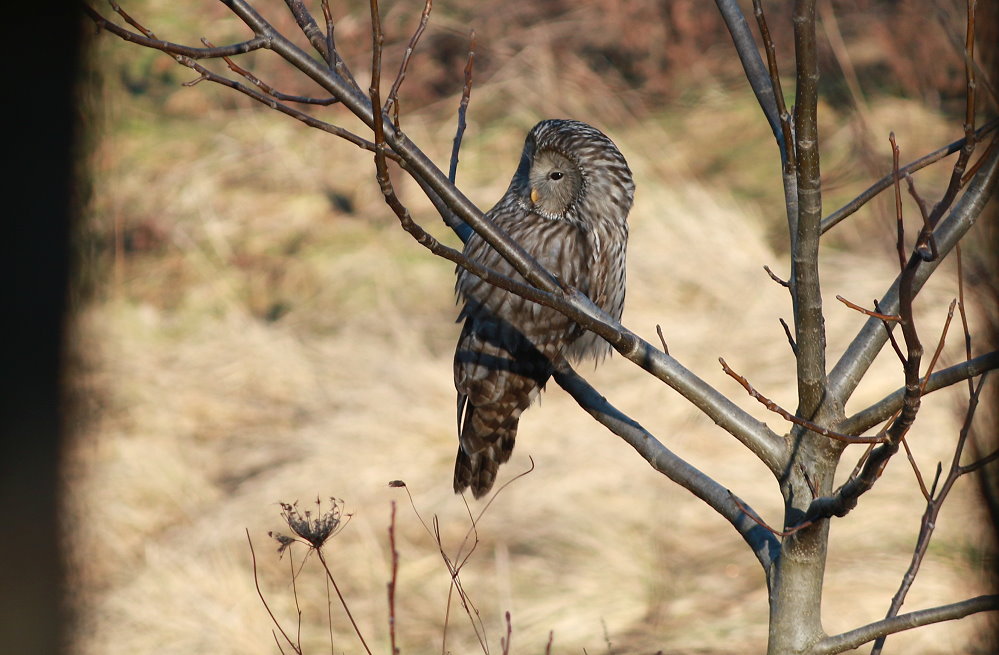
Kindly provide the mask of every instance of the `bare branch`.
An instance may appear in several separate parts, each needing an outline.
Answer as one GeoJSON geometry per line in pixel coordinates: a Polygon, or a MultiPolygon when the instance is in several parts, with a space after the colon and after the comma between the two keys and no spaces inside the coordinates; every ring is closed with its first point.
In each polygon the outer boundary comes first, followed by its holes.
{"type": "Polygon", "coordinates": [[[791,146],[785,145],[773,83],[761,58],[747,21],[736,0],[716,0],[716,4],[725,22],[732,39],[748,80],[772,130],[781,152],[782,162],[786,159],[785,148],[791,146]]]}
{"type": "Polygon", "coordinates": [[[892,315],[882,314],[875,311],[869,310],[846,299],[840,295],[836,295],[836,299],[838,300],[848,307],[863,314],[885,321],[897,322],[901,320],[901,317],[897,315],[892,315]]]}
{"type": "MultiPolygon", "coordinates": [[[[899,345],[893,333],[894,324],[878,317],[884,329],[885,333],[900,363],[904,366],[906,362],[906,358],[899,345]]],[[[876,298],[873,303],[876,311],[880,313],[881,309],[880,304],[876,298]]],[[[885,316],[885,314],[880,315],[885,316]]]]}
{"type": "Polygon", "coordinates": [[[453,184],[456,180],[459,153],[464,132],[466,128],[466,116],[472,85],[472,76],[475,54],[475,33],[472,29],[469,39],[469,49],[464,74],[464,82],[461,99],[459,105],[456,131],[452,147],[448,178],[453,184]]]}
{"type": "Polygon", "coordinates": [[[787,281],[779,277],[770,269],[768,265],[764,265],[763,267],[766,272],[771,279],[778,284],[786,288],[790,288],[790,283],[787,281]]]}
{"type": "Polygon", "coordinates": [[[782,91],[774,44],[770,34],[763,9],[761,0],[753,0],[754,12],[764,45],[767,60],[768,70],[781,129],[778,144],[780,148],[784,170],[786,174],[792,173],[796,167],[796,162],[794,149],[787,146],[793,143],[793,129],[791,123],[791,117],[786,107],[782,91]]]}
{"type": "Polygon", "coordinates": [[[368,655],[372,655],[371,651],[366,642],[361,631],[354,618],[343,595],[338,586],[333,575],[330,567],[325,557],[321,548],[314,548],[329,581],[332,585],[345,612],[357,636],[368,655]]]}
{"type": "Polygon", "coordinates": [[[925,500],[929,501],[932,499],[932,495],[928,489],[926,488],[924,480],[913,455],[907,439],[902,439],[902,445],[915,476],[922,495],[925,500]]]}
{"type": "MultiPolygon", "coordinates": [[[[196,57],[179,54],[160,45],[177,45],[155,39],[152,32],[145,28],[134,19],[121,11],[126,20],[144,34],[145,43],[128,38],[123,33],[132,34],[105,20],[95,13],[91,14],[98,26],[125,39],[171,54],[178,63],[194,70],[199,74],[199,78],[186,84],[191,85],[206,80],[231,88],[273,109],[298,120],[309,126],[326,132],[346,140],[361,148],[374,151],[374,144],[340,127],[320,120],[306,113],[284,104],[273,94],[265,93],[236,81],[217,74],[196,62],[196,57]]],[[[204,58],[221,58],[228,62],[231,68],[262,88],[274,91],[229,59],[228,48],[212,47],[198,49],[181,46],[180,50],[205,52],[204,58]]],[[[302,101],[306,99],[295,96],[285,96],[293,101],[302,101]]],[[[389,157],[395,160],[399,159],[395,153],[389,153],[389,157]]],[[[332,104],[322,100],[316,104],[332,104]]],[[[262,43],[268,40],[262,39],[262,43]]]]}
{"type": "MultiPolygon", "coordinates": [[[[252,567],[255,586],[258,596],[275,626],[285,640],[295,652],[301,655],[301,651],[294,641],[291,640],[271,610],[261,589],[260,588],[254,547],[248,530],[247,528],[246,533],[251,555],[252,567]]],[[[275,633],[275,640],[278,644],[279,649],[281,647],[275,633]]]]}
{"type": "Polygon", "coordinates": [[[327,42],[326,36],[322,32],[314,18],[308,10],[302,0],[285,0],[285,3],[305,36],[324,60],[330,61],[332,54],[332,50],[327,42]]]}
{"type": "Polygon", "coordinates": [[[270,46],[268,39],[259,35],[249,40],[230,45],[210,48],[198,48],[161,40],[132,32],[112,23],[88,6],[84,4],[83,9],[100,28],[112,33],[127,41],[174,55],[180,55],[194,59],[213,58],[242,54],[270,46]]]}
{"type": "Polygon", "coordinates": [[[388,529],[391,558],[391,575],[388,586],[389,630],[391,651],[392,655],[398,655],[399,650],[396,644],[396,624],[395,603],[396,591],[398,579],[398,569],[399,555],[396,545],[395,533],[396,519],[396,504],[394,500],[391,503],[390,525],[388,529]]]}
{"type": "MultiPolygon", "coordinates": [[[[924,228],[928,234],[932,229],[929,218],[930,210],[926,202],[916,189],[915,184],[911,175],[906,174],[904,178],[906,182],[908,191],[916,203],[923,221],[924,228]]],[[[933,258],[938,257],[934,253],[933,258]]]]}
{"type": "MultiPolygon", "coordinates": [[[[999,368],[999,350],[988,353],[942,370],[920,380],[924,395],[966,380],[970,380],[987,371],[999,368]]],[[[886,420],[901,407],[904,389],[900,388],[874,404],[846,419],[837,426],[840,431],[849,434],[858,434],[886,420]]]]}
{"type": "Polygon", "coordinates": [[[959,619],[972,614],[987,611],[999,610],[999,595],[984,595],[951,604],[917,611],[872,623],[848,632],[822,639],[809,651],[809,655],[832,655],[850,650],[875,639],[880,636],[891,634],[918,627],[944,621],[959,619]]]}
{"type": "Polygon", "coordinates": [[[967,465],[959,467],[960,474],[967,474],[975,471],[999,459],[999,449],[996,449],[991,453],[967,465]]]}
{"type": "Polygon", "coordinates": [[[744,505],[740,499],[732,495],[733,502],[748,516],[758,525],[768,531],[775,536],[781,538],[790,536],[802,530],[811,526],[812,522],[803,523],[795,526],[787,530],[781,531],[776,530],[767,523],[753,511],[744,505]]]}
{"type": "MultiPolygon", "coordinates": [[[[893,184],[894,173],[889,172],[851,201],[822,220],[821,230],[823,234],[843,220],[854,213],[879,194],[893,184]]],[[[899,169],[899,174],[903,176],[909,175],[938,161],[962,149],[966,143],[966,139],[962,138],[928,154],[914,161],[899,169]]],[[[986,134],[996,129],[999,124],[999,119],[993,119],[985,124],[975,132],[975,139],[979,140],[986,134]]]]}
{"type": "Polygon", "coordinates": [[[669,351],[661,326],[658,323],[656,326],[657,335],[659,336],[661,344],[663,348],[663,352],[668,355],[669,351]]]}
{"type": "Polygon", "coordinates": [[[771,411],[779,415],[786,420],[817,434],[845,443],[882,443],[887,439],[883,436],[863,437],[844,434],[828,429],[792,414],[761,394],[742,376],[729,367],[723,358],[718,358],[724,372],[737,381],[748,393],[771,411]]]}
{"type": "Polygon", "coordinates": [[[779,322],[783,329],[787,340],[793,353],[797,358],[798,354],[797,344],[795,342],[793,335],[789,326],[786,321],[782,318],[778,318],[779,322]]]}
{"type": "Polygon", "coordinates": [[[779,554],[780,545],[770,532],[760,527],[753,518],[753,512],[741,509],[737,500],[728,490],[672,452],[639,424],[613,406],[585,380],[577,374],[565,360],[560,360],[556,366],[554,379],[579,405],[599,422],[634,448],[652,467],[702,500],[729,521],[752,549],[766,572],[779,554]]]}
{"type": "MultiPolygon", "coordinates": [[[[311,115],[287,105],[272,95],[263,93],[234,80],[221,76],[202,66],[192,59],[182,56],[174,56],[178,63],[193,69],[201,75],[196,81],[207,80],[233,89],[273,109],[298,120],[307,125],[343,139],[365,150],[374,151],[375,144],[343,128],[318,119],[311,115]]],[[[394,153],[386,153],[389,157],[396,161],[400,158],[394,153]]]]}
{"type": "Polygon", "coordinates": [[[951,321],[952,321],[955,307],[957,301],[954,299],[949,306],[948,313],[938,341],[937,348],[936,348],[920,384],[920,389],[923,393],[927,379],[931,375],[942,352],[951,321]]]}
{"type": "Polygon", "coordinates": [[[896,249],[898,257],[900,270],[904,269],[907,260],[904,239],[904,229],[899,169],[899,157],[900,151],[895,138],[894,132],[890,132],[889,139],[891,145],[892,155],[893,186],[895,203],[896,227],[897,238],[896,239],[896,249]]]}
{"type": "MultiPolygon", "coordinates": [[[[232,58],[228,56],[223,56],[222,58],[231,70],[246,79],[252,84],[257,87],[264,93],[281,101],[324,106],[329,106],[338,102],[336,98],[332,97],[324,98],[315,98],[303,96],[291,95],[280,92],[262,81],[249,71],[236,64],[232,58]]],[[[207,38],[201,38],[203,43],[210,48],[215,47],[207,38]]]]}
{"type": "Polygon", "coordinates": [[[400,129],[399,114],[399,104],[398,93],[405,79],[411,57],[429,21],[429,15],[432,9],[432,0],[425,0],[425,4],[417,27],[405,51],[395,80],[392,86],[383,110],[386,114],[391,111],[396,129],[400,129]]]}

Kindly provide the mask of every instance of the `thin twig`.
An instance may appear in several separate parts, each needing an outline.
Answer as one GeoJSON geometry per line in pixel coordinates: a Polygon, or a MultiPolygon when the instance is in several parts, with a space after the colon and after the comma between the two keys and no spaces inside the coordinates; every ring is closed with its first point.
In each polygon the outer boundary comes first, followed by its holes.
{"type": "Polygon", "coordinates": [[[314,551],[316,552],[328,579],[331,582],[341,604],[355,632],[368,655],[373,655],[365,640],[362,633],[357,624],[342,593],[341,592],[321,548],[315,548],[314,551]]]}
{"type": "Polygon", "coordinates": [[[657,335],[658,335],[665,354],[669,355],[669,350],[661,327],[658,323],[656,326],[657,335]]]}
{"type": "Polygon", "coordinates": [[[893,315],[883,314],[875,311],[869,310],[846,299],[840,295],[835,295],[836,299],[843,303],[848,307],[863,314],[885,321],[897,322],[901,320],[901,317],[897,315],[893,315]]]}
{"type": "Polygon", "coordinates": [[[451,183],[455,183],[459,157],[459,153],[466,125],[466,115],[472,87],[472,77],[475,54],[475,31],[471,30],[469,41],[469,47],[466,65],[464,69],[464,82],[461,99],[459,104],[456,131],[452,147],[448,177],[451,183]]]}
{"type": "Polygon", "coordinates": [[[925,391],[925,387],[935,368],[937,362],[942,352],[947,334],[954,314],[954,311],[957,300],[953,299],[949,306],[947,316],[939,338],[938,343],[930,362],[920,384],[920,389],[921,393],[925,391]]]}
{"type": "MultiPolygon", "coordinates": [[[[784,142],[779,142],[785,173],[793,173],[796,163],[792,134],[791,115],[787,110],[782,91],[774,44],[766,20],[761,0],[753,0],[754,12],[763,42],[767,60],[768,71],[780,124],[781,134],[784,142]]],[[[782,286],[789,286],[786,282],[782,286]]]]}
{"type": "Polygon", "coordinates": [[[417,27],[412,36],[404,53],[399,70],[390,91],[383,110],[386,114],[391,112],[393,119],[393,123],[396,129],[400,129],[399,112],[399,104],[398,93],[406,76],[410,60],[420,38],[425,30],[429,20],[429,15],[432,9],[432,0],[425,0],[425,4],[417,27]]]}
{"type": "Polygon", "coordinates": [[[985,150],[977,160],[968,167],[961,180],[961,187],[963,188],[967,183],[977,172],[984,162],[988,159],[992,152],[999,144],[999,140],[994,135],[985,150]]]}
{"type": "Polygon", "coordinates": [[[892,152],[893,187],[894,191],[896,222],[896,231],[897,235],[896,246],[900,270],[904,269],[907,260],[904,241],[904,229],[899,170],[899,148],[896,142],[893,130],[889,136],[892,152]]]}
{"type": "Polygon", "coordinates": [[[89,6],[84,5],[83,9],[100,28],[112,33],[126,41],[172,54],[185,56],[193,59],[218,58],[227,55],[237,55],[268,47],[269,43],[266,38],[258,36],[248,40],[230,45],[213,48],[198,48],[161,40],[132,32],[106,20],[89,6]]]}
{"type": "Polygon", "coordinates": [[[770,269],[768,265],[762,266],[769,276],[773,281],[786,288],[790,288],[790,283],[787,281],[779,277],[770,269]]]}
{"type": "MultiPolygon", "coordinates": [[[[955,248],[956,253],[957,271],[958,299],[958,306],[963,330],[966,360],[970,361],[972,352],[972,340],[968,321],[964,296],[964,272],[962,256],[962,252],[959,243],[955,248]]],[[[973,393],[974,386],[972,381],[969,377],[968,381],[969,393],[973,393]]]]}
{"type": "Polygon", "coordinates": [[[389,628],[391,652],[394,655],[398,655],[399,650],[396,644],[396,619],[395,608],[396,589],[398,578],[398,565],[399,555],[396,546],[395,534],[396,518],[396,504],[394,500],[391,503],[390,525],[388,530],[391,556],[391,576],[388,587],[389,628]]]}
{"type": "Polygon", "coordinates": [[[256,590],[260,599],[272,621],[285,640],[294,651],[300,655],[302,652],[290,638],[272,612],[260,587],[255,552],[248,529],[247,528],[246,533],[251,555],[253,576],[256,590]]]}
{"type": "Polygon", "coordinates": [[[967,465],[959,467],[959,470],[962,475],[973,472],[999,459],[999,449],[996,449],[991,453],[967,465]]]}
{"type": "Polygon", "coordinates": [[[786,321],[780,316],[778,319],[782,327],[793,354],[796,358],[798,355],[798,350],[797,345],[792,334],[791,329],[786,321]]]}
{"type": "Polygon", "coordinates": [[[321,9],[323,13],[326,27],[324,38],[328,53],[326,57],[327,64],[331,69],[336,70],[338,62],[343,62],[336,50],[334,39],[335,25],[333,20],[332,13],[328,0],[321,0],[321,9]]]}
{"type": "Polygon", "coordinates": [[[725,23],[743,67],[747,79],[770,126],[781,153],[782,162],[786,160],[785,147],[789,150],[793,148],[790,142],[785,143],[773,83],[761,58],[754,38],[741,8],[736,0],[714,0],[725,23]]]}
{"type": "Polygon", "coordinates": [[[509,655],[512,641],[512,629],[511,614],[509,610],[504,613],[506,628],[506,634],[505,638],[501,638],[502,655],[509,655]]]}
{"type": "MultiPolygon", "coordinates": [[[[109,22],[92,10],[86,8],[98,26],[124,39],[170,54],[179,63],[197,72],[199,76],[196,80],[184,84],[189,86],[205,80],[233,89],[273,109],[298,120],[309,126],[326,132],[343,139],[363,149],[374,152],[374,144],[340,127],[320,120],[306,113],[291,107],[256,89],[217,74],[195,61],[200,58],[222,58],[242,52],[232,52],[232,47],[192,48],[159,40],[153,37],[143,36],[152,33],[129,15],[127,21],[141,31],[144,35],[137,35],[109,22]],[[197,54],[184,54],[193,52],[197,54]]],[[[393,152],[386,155],[395,160],[399,160],[399,156],[393,152]]],[[[261,44],[267,40],[261,38],[261,44]]]]}
{"type": "Polygon", "coordinates": [[[754,522],[776,536],[781,538],[789,536],[812,525],[812,522],[805,522],[784,531],[779,531],[773,528],[754,512],[750,509],[737,497],[731,493],[731,498],[741,511],[754,522]]]}
{"type": "Polygon", "coordinates": [[[292,551],[289,550],[289,567],[293,593],[293,597],[296,609],[296,650],[301,651],[302,612],[299,598],[297,592],[297,575],[295,570],[292,551]]]}
{"type": "MultiPolygon", "coordinates": [[[[926,497],[926,506],[921,520],[919,533],[910,563],[894,596],[886,615],[886,620],[896,616],[902,605],[908,592],[915,580],[935,529],[940,511],[956,480],[964,474],[960,465],[961,456],[968,437],[978,404],[980,395],[988,374],[981,377],[977,386],[969,400],[968,406],[947,477],[936,496],[923,490],[926,497]]],[[[885,642],[887,635],[881,635],[876,639],[871,655],[879,655],[885,642]]],[[[936,491],[936,479],[932,488],[936,491]]]]}
{"type": "MultiPolygon", "coordinates": [[[[266,94],[284,102],[292,102],[324,106],[329,106],[340,101],[334,97],[322,98],[317,98],[286,94],[278,91],[258,78],[249,71],[236,64],[230,56],[223,56],[222,58],[226,63],[229,69],[243,77],[266,94]]],[[[210,48],[215,46],[206,38],[201,38],[203,43],[210,48]]]]}
{"type": "Polygon", "coordinates": [[[922,476],[911,450],[907,439],[903,439],[902,444],[909,462],[916,478],[920,490],[925,500],[930,501],[932,496],[926,487],[922,476]]]}
{"type": "Polygon", "coordinates": [[[880,443],[887,440],[882,436],[866,437],[849,435],[833,431],[790,413],[760,393],[742,376],[729,367],[723,358],[718,357],[724,372],[737,381],[748,393],[771,411],[779,415],[788,421],[817,434],[845,443],[853,444],[860,443],[880,443]]]}
{"type": "MultiPolygon", "coordinates": [[[[828,215],[822,220],[821,231],[824,233],[861,208],[871,200],[893,184],[895,176],[894,172],[889,172],[845,205],[828,215]]],[[[966,143],[966,138],[962,138],[931,152],[899,169],[899,174],[905,176],[922,169],[962,149],[966,143]]],[[[980,139],[985,135],[995,130],[999,124],[999,117],[986,123],[975,132],[975,138],[980,139]]]]}
{"type": "Polygon", "coordinates": [[[939,258],[939,255],[933,235],[930,214],[930,210],[926,202],[921,196],[916,189],[914,181],[910,175],[905,175],[906,184],[909,192],[915,201],[919,210],[923,225],[915,247],[921,254],[925,261],[933,261],[939,258]]]}
{"type": "MultiPolygon", "coordinates": [[[[906,362],[906,358],[899,345],[895,337],[891,326],[888,321],[881,319],[881,323],[893,349],[902,365],[904,366],[906,362]]],[[[873,303],[877,312],[882,313],[878,299],[874,299],[873,303]]],[[[882,314],[884,317],[886,314],[882,314]]]]}

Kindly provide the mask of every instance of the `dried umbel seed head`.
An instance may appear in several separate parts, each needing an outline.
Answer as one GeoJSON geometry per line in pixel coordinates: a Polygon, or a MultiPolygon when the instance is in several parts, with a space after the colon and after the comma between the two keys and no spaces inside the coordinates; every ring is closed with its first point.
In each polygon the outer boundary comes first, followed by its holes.
{"type": "Polygon", "coordinates": [[[321,548],[327,540],[336,535],[346,524],[352,515],[343,513],[343,500],[330,497],[330,509],[323,511],[321,505],[321,500],[317,497],[316,501],[317,508],[314,517],[312,511],[308,510],[300,513],[297,501],[291,504],[280,502],[282,510],[281,515],[297,538],[274,532],[267,533],[280,544],[278,552],[282,553],[292,544],[296,542],[303,542],[316,549],[321,548]]]}

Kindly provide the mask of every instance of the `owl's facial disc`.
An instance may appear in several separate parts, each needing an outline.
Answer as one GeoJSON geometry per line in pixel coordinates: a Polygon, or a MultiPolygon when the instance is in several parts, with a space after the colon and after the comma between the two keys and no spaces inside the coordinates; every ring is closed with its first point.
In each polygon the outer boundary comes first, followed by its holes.
{"type": "Polygon", "coordinates": [[[564,219],[568,211],[577,200],[582,186],[582,177],[575,163],[567,157],[550,150],[542,150],[536,154],[529,173],[530,202],[535,213],[550,219],[564,219]]]}

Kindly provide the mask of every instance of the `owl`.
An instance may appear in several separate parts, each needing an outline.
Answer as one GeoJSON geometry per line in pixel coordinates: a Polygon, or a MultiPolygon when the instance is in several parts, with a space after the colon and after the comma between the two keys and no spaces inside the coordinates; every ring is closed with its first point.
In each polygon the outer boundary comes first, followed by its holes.
{"type": "MultiPolygon", "coordinates": [[[[553,275],[582,292],[616,320],[621,318],[625,293],[625,266],[628,231],[627,217],[633,202],[635,188],[628,164],[616,145],[603,133],[590,125],[572,120],[545,120],[535,125],[526,138],[519,165],[504,196],[486,215],[553,275]]],[[[521,414],[531,405],[553,373],[553,362],[564,356],[573,360],[607,355],[610,346],[558,312],[498,288],[459,268],[456,289],[462,307],[457,321],[463,323],[454,358],[454,375],[457,392],[459,444],[454,473],[454,489],[457,494],[470,487],[476,499],[484,495],[493,487],[498,467],[511,456],[521,414]]],[[[463,252],[471,259],[519,281],[525,281],[503,257],[475,233],[468,239],[463,252]]]]}

